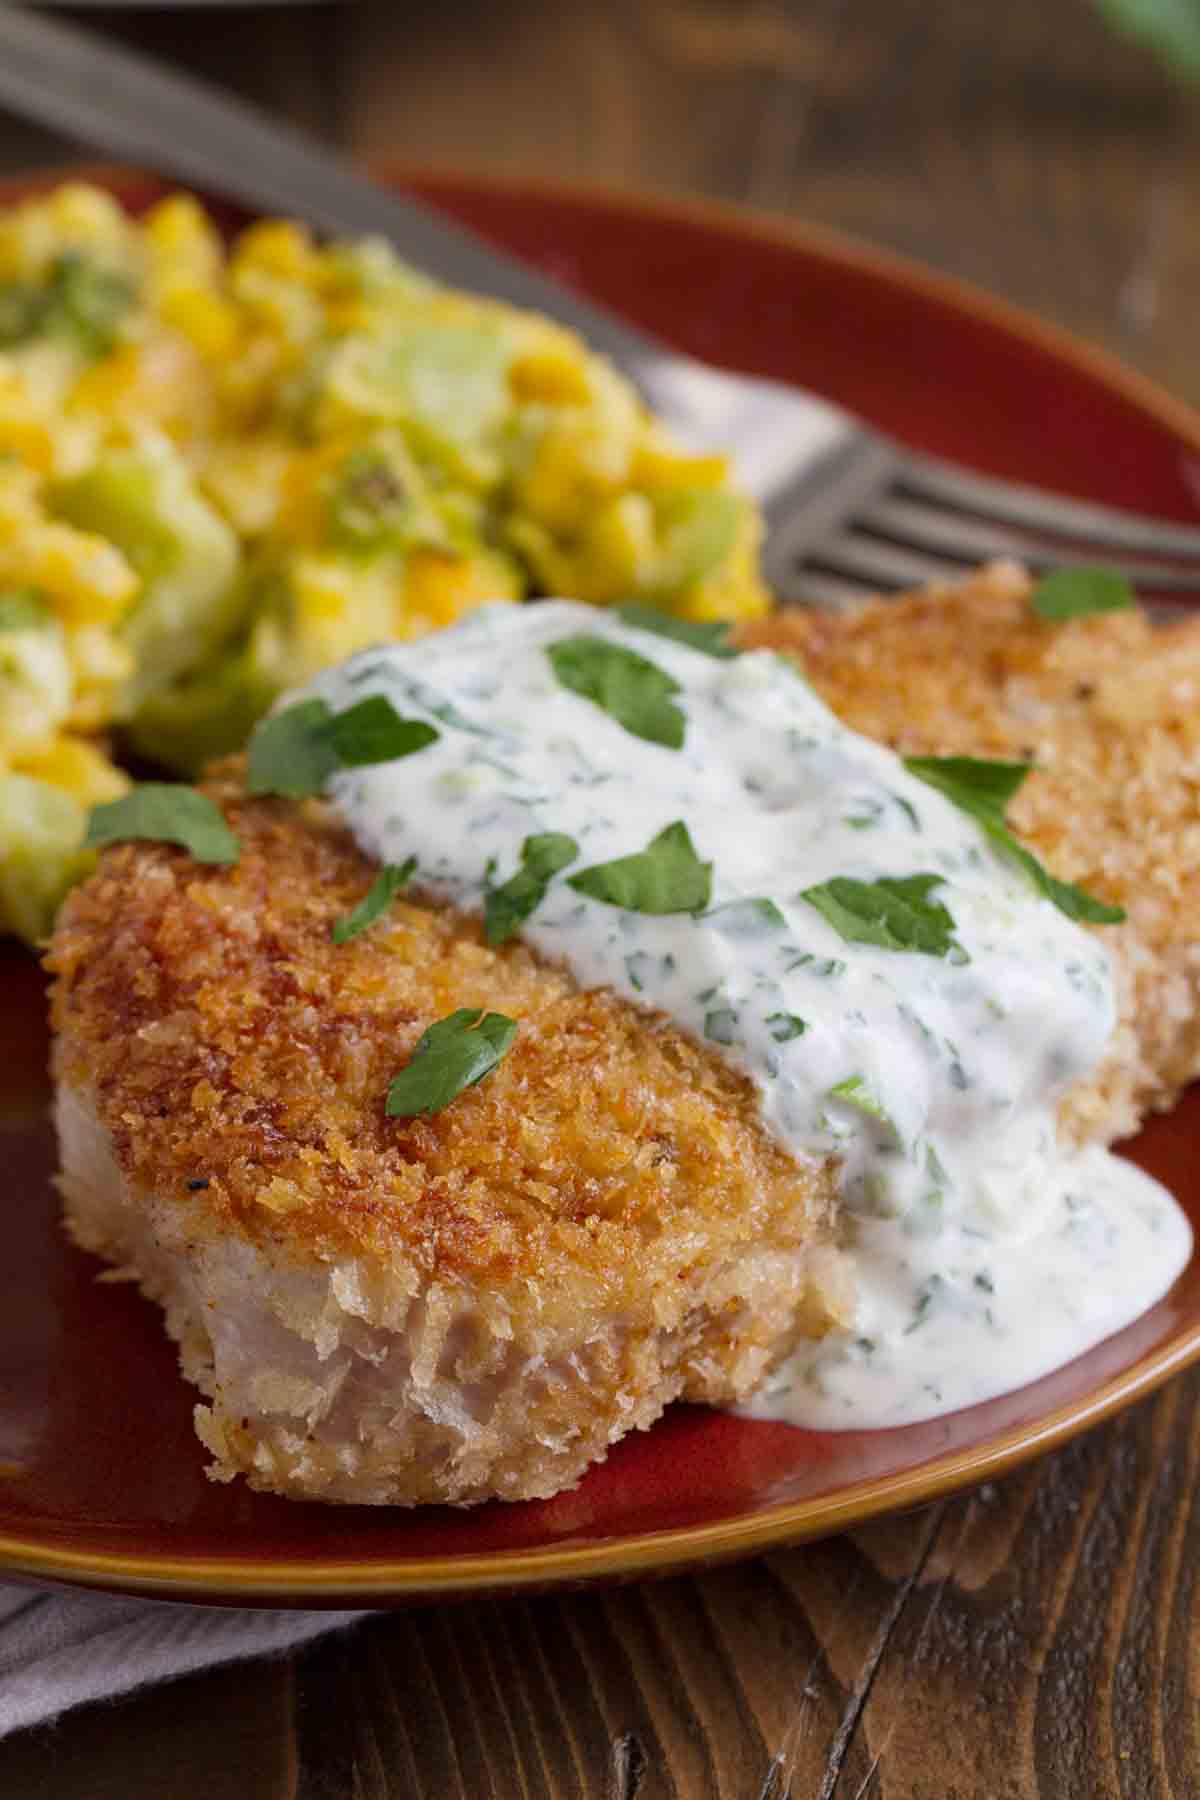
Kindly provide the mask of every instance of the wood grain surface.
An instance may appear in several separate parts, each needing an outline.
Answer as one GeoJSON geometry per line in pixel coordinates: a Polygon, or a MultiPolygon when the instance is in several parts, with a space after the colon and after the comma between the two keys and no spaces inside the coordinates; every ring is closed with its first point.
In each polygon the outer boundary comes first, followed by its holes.
{"type": "MultiPolygon", "coordinates": [[[[386,1615],[282,1662],[219,1671],[71,1717],[0,1745],[0,1796],[87,1800],[702,1800],[1179,1800],[1200,1795],[1200,1372],[1051,1458],[981,1492],[826,1543],[690,1578],[611,1591],[386,1615]]],[[[1087,0],[510,0],[364,0],[356,5],[154,12],[89,8],[79,19],[193,66],[346,146],[431,161],[717,195],[840,226],[975,280],[1111,347],[1185,396],[1200,401],[1200,103],[1173,89],[1149,58],[1108,36],[1087,0]]],[[[0,168],[14,169],[74,153],[45,134],[0,120],[0,168]]]]}

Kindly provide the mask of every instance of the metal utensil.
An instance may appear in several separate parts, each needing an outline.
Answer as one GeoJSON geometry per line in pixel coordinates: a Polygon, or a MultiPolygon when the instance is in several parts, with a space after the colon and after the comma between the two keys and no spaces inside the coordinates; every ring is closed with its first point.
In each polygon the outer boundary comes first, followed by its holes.
{"type": "Polygon", "coordinates": [[[1037,568],[1103,560],[1153,592],[1200,590],[1200,529],[1078,501],[978,475],[890,442],[844,411],[794,386],[719,371],[671,350],[604,309],[419,205],[378,187],[298,132],[143,56],[0,0],[0,99],[14,111],[98,147],[266,208],[296,215],[333,234],[383,234],[406,259],[439,279],[544,312],[579,331],[634,381],[650,405],[686,444],[729,451],[740,480],[763,504],[768,526],[764,557],[766,579],[781,598],[837,604],[954,575],[992,555],[1015,555],[1037,568]]]}

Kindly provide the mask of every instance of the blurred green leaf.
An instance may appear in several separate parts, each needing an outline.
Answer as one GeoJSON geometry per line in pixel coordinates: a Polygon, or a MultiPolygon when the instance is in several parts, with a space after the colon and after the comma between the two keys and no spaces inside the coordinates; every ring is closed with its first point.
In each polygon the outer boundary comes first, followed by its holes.
{"type": "Polygon", "coordinates": [[[1123,32],[1141,39],[1157,52],[1173,71],[1189,79],[1200,81],[1200,0],[1096,0],[1096,4],[1113,25],[1123,32]]]}

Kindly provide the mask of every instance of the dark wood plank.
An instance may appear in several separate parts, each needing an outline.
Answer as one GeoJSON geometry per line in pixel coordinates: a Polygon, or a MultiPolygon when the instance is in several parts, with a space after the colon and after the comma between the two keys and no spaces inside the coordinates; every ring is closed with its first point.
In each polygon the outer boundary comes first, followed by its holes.
{"type": "Polygon", "coordinates": [[[182,1679],[152,1691],[81,1709],[53,1725],[14,1735],[0,1744],[0,1795],[6,1800],[225,1800],[293,1800],[297,1778],[292,1720],[292,1675],[287,1663],[264,1662],[230,1667],[182,1679]]]}
{"type": "Polygon", "coordinates": [[[881,1522],[848,1537],[690,1579],[573,1597],[424,1610],[374,1621],[356,1636],[313,1647],[298,1659],[296,1727],[301,1800],[412,1795],[607,1796],[855,1800],[1075,1800],[1188,1800],[1200,1793],[1200,1650],[1193,1575],[1200,1558],[1200,1509],[1195,1498],[1200,1377],[1190,1377],[1111,1425],[1010,1479],[907,1519],[881,1522]]]}
{"type": "Polygon", "coordinates": [[[978,1793],[995,1800],[1084,1795],[1090,1800],[1164,1800],[1200,1794],[1197,1730],[1198,1637],[1193,1569],[1200,1547],[1195,1500],[1199,1379],[1194,1376],[1025,1473],[954,1503],[886,1650],[864,1709],[861,1729],[873,1776],[868,1785],[844,1781],[835,1793],[856,1800],[860,1793],[900,1800],[931,1794],[961,1800],[978,1793]]]}
{"type": "Polygon", "coordinates": [[[941,1517],[937,1511],[889,1528],[887,1556],[877,1559],[848,1539],[691,1579],[570,1596],[425,1609],[374,1620],[351,1636],[314,1645],[297,1659],[296,1752],[301,1774],[297,1800],[462,1796],[462,1800],[629,1796],[644,1800],[731,1800],[791,1786],[797,1797],[820,1792],[835,1743],[841,1764],[857,1767],[862,1757],[853,1739],[866,1685],[931,1549],[941,1517]]]}
{"type": "Polygon", "coordinates": [[[1117,351],[1182,393],[1200,398],[1191,326],[1200,305],[1200,224],[1192,179],[1200,151],[1200,116],[1144,52],[1111,35],[1090,0],[1009,0],[1004,8],[926,5],[924,0],[757,0],[610,1],[572,0],[526,7],[457,0],[415,13],[384,0],[365,0],[351,11],[347,87],[350,142],[359,150],[387,150],[408,159],[715,194],[845,229],[982,284],[1117,351]]]}

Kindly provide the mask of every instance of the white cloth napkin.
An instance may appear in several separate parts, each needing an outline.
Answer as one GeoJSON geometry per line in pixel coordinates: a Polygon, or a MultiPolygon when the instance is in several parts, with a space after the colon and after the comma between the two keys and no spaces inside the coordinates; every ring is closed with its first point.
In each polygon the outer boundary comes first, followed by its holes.
{"type": "Polygon", "coordinates": [[[220,1663],[277,1653],[368,1616],[361,1612],[258,1610],[194,1606],[67,1592],[45,1592],[5,1586],[0,1589],[0,1737],[22,1727],[50,1720],[67,1709],[220,1663]]]}

